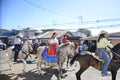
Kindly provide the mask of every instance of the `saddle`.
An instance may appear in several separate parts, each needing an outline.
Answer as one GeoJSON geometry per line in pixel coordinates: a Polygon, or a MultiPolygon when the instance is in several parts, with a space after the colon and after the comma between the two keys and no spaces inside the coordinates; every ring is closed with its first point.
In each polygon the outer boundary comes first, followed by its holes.
{"type": "MultiPolygon", "coordinates": [[[[81,53],[84,53],[82,54],[86,53],[91,55],[96,59],[104,63],[104,61],[98,53],[88,52],[90,51],[86,51],[81,53]]],[[[110,60],[112,60],[113,56],[112,52],[107,52],[109,56],[110,60]]]]}

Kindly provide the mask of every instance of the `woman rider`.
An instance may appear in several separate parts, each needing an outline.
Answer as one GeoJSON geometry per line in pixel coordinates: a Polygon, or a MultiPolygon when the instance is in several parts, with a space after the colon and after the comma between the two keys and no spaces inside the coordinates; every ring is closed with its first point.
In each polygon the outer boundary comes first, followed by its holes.
{"type": "Polygon", "coordinates": [[[102,69],[101,74],[103,76],[108,76],[111,75],[107,73],[107,71],[110,61],[109,55],[107,54],[106,47],[107,46],[111,48],[113,48],[113,46],[108,40],[109,36],[108,32],[107,32],[103,30],[104,31],[101,31],[100,35],[97,42],[97,46],[96,53],[98,53],[101,58],[104,59],[105,62],[102,69]]]}

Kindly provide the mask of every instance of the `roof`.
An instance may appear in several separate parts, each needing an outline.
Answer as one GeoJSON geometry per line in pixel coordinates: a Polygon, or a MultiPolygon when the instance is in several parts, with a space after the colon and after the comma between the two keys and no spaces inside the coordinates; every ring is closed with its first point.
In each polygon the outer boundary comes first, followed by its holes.
{"type": "MultiPolygon", "coordinates": [[[[109,39],[120,39],[120,32],[116,32],[114,33],[110,33],[109,36],[110,36],[109,39]]],[[[98,36],[94,36],[92,37],[88,37],[83,40],[97,40],[98,38],[98,36]]]]}
{"type": "Polygon", "coordinates": [[[1,34],[0,35],[1,36],[8,36],[6,37],[12,36],[11,32],[9,31],[10,32],[5,32],[1,34]]]}
{"type": "Polygon", "coordinates": [[[111,32],[110,37],[114,36],[115,37],[120,37],[120,32],[114,32],[116,33],[112,33],[111,32]]]}
{"type": "Polygon", "coordinates": [[[51,38],[51,37],[53,33],[54,32],[58,33],[57,34],[57,38],[58,38],[68,33],[70,33],[72,36],[72,33],[70,31],[66,30],[60,30],[58,31],[49,31],[39,36],[39,38],[51,38]]]}
{"type": "Polygon", "coordinates": [[[92,37],[88,37],[83,40],[97,40],[98,36],[94,36],[92,37]]]}

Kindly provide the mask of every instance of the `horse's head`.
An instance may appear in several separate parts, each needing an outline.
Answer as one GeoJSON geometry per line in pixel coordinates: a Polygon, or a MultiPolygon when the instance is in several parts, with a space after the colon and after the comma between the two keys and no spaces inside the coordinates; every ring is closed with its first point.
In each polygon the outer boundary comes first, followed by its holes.
{"type": "Polygon", "coordinates": [[[76,41],[74,44],[74,52],[77,53],[79,52],[79,45],[76,41]]]}
{"type": "Polygon", "coordinates": [[[27,53],[32,52],[33,48],[32,47],[32,43],[28,40],[26,40],[23,45],[22,47],[22,51],[26,51],[27,53]]]}
{"type": "Polygon", "coordinates": [[[59,50],[62,54],[73,55],[74,55],[74,43],[72,42],[66,42],[68,43],[61,44],[59,48],[59,50]]]}

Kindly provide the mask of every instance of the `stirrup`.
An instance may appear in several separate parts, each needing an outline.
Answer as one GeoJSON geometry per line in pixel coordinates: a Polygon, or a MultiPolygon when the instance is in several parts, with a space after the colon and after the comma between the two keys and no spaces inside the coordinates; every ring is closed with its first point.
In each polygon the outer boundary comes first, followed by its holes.
{"type": "Polygon", "coordinates": [[[108,73],[104,74],[102,74],[102,77],[106,76],[110,76],[110,74],[108,73]]]}

